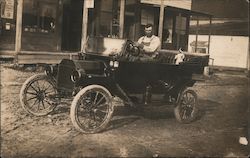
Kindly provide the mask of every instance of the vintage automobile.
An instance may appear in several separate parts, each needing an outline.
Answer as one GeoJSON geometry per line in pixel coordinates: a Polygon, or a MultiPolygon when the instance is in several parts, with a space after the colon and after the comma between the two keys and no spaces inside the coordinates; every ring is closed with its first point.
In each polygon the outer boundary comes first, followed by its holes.
{"type": "Polygon", "coordinates": [[[139,57],[142,52],[132,41],[121,39],[116,39],[100,38],[92,41],[92,45],[87,47],[86,52],[79,54],[79,59],[75,60],[64,59],[58,64],[53,66],[47,65],[45,69],[45,74],[37,74],[26,80],[21,89],[20,94],[21,105],[27,112],[36,116],[43,116],[48,114],[53,111],[56,106],[60,104],[61,99],[66,98],[73,98],[70,111],[70,115],[73,125],[80,131],[84,133],[94,133],[102,131],[106,128],[111,119],[116,103],[134,107],[138,104],[152,104],[156,101],[159,101],[159,97],[153,96],[160,96],[161,104],[165,105],[174,104],[174,113],[177,120],[182,123],[189,123],[195,119],[198,111],[197,106],[197,95],[195,91],[190,89],[194,84],[203,74],[204,67],[208,66],[209,56],[205,54],[191,53],[184,52],[185,58],[180,64],[176,64],[175,56],[179,51],[160,50],[156,59],[149,61],[140,61],[139,57]]]}

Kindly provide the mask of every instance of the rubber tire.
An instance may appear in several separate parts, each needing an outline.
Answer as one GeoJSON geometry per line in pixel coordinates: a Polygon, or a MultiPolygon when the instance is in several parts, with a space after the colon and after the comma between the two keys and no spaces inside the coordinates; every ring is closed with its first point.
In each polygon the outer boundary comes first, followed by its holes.
{"type": "Polygon", "coordinates": [[[28,88],[30,84],[37,80],[45,80],[51,83],[56,90],[56,85],[55,81],[51,78],[48,76],[44,74],[36,74],[32,76],[25,81],[21,88],[19,96],[20,98],[20,102],[24,110],[29,113],[35,116],[45,116],[52,112],[55,109],[56,105],[51,106],[48,110],[43,113],[35,113],[29,109],[25,103],[24,98],[25,100],[25,92],[27,88],[28,88]]]}
{"type": "Polygon", "coordinates": [[[77,130],[83,133],[87,134],[91,134],[100,132],[104,130],[107,126],[112,117],[114,109],[114,106],[111,101],[112,97],[111,93],[104,87],[99,85],[90,85],[84,88],[80,91],[77,94],[74,98],[72,104],[71,103],[70,115],[72,123],[77,130]],[[110,97],[109,103],[110,101],[109,107],[109,111],[105,121],[97,128],[93,130],[86,130],[82,129],[78,123],[76,115],[77,110],[78,102],[82,96],[83,95],[88,91],[94,89],[100,89],[104,92],[105,92],[108,97],[109,99],[110,97]]]}
{"type": "Polygon", "coordinates": [[[197,107],[198,103],[198,99],[197,94],[194,90],[190,89],[186,88],[188,89],[183,90],[178,98],[177,104],[175,108],[174,109],[175,118],[176,118],[178,122],[186,124],[186,123],[190,123],[194,121],[197,117],[198,113],[198,109],[197,107]],[[188,119],[183,120],[180,115],[181,101],[181,100],[183,96],[186,92],[188,92],[192,94],[194,96],[195,100],[195,106],[193,108],[193,116],[188,119]]]}

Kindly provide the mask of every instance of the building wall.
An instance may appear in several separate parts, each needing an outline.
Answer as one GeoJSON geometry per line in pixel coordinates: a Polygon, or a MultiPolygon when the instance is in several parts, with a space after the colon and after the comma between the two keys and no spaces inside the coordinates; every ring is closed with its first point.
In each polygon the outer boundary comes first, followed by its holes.
{"type": "Polygon", "coordinates": [[[0,50],[14,50],[15,46],[15,38],[16,20],[16,14],[17,2],[13,0],[9,0],[3,1],[0,0],[0,50]]]}
{"type": "MultiPolygon", "coordinates": [[[[191,6],[192,2],[191,0],[162,0],[164,1],[164,5],[169,6],[180,8],[185,9],[191,10],[191,6]]],[[[154,4],[159,5],[161,4],[161,0],[141,0],[141,3],[154,4]]]]}
{"type": "MultiPolygon", "coordinates": [[[[247,68],[247,57],[249,45],[249,37],[239,36],[225,36],[213,35],[211,36],[210,47],[210,57],[215,59],[214,60],[214,65],[217,66],[237,67],[238,68],[247,68]]],[[[189,35],[189,40],[188,49],[191,53],[192,49],[190,45],[191,42],[195,41],[195,35],[189,35]]],[[[208,36],[206,35],[199,35],[198,37],[198,41],[208,41],[208,36]]]]}

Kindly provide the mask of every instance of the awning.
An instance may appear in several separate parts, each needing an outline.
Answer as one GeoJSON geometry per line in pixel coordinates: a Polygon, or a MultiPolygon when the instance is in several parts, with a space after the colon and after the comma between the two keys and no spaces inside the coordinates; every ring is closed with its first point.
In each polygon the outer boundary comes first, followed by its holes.
{"type": "Polygon", "coordinates": [[[187,14],[193,16],[200,16],[212,18],[214,16],[209,14],[208,14],[195,11],[185,9],[173,7],[171,6],[166,6],[165,9],[169,11],[173,11],[182,13],[187,14]]]}
{"type": "MultiPolygon", "coordinates": [[[[192,16],[200,16],[204,17],[211,18],[214,16],[212,15],[200,12],[190,10],[181,8],[179,8],[171,6],[165,6],[165,10],[177,12],[186,14],[192,16]]],[[[141,3],[142,6],[154,7],[159,8],[160,6],[161,5],[149,4],[145,3],[141,3]]]]}

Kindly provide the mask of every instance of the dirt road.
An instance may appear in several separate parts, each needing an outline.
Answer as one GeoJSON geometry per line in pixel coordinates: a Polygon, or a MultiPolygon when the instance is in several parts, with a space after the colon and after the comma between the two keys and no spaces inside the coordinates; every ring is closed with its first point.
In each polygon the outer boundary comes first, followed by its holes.
{"type": "Polygon", "coordinates": [[[172,106],[153,106],[142,108],[141,112],[131,112],[123,108],[117,109],[108,129],[102,133],[87,135],[79,133],[72,125],[69,115],[69,110],[70,104],[65,103],[57,107],[53,113],[45,117],[35,117],[27,114],[21,107],[19,100],[19,93],[22,83],[30,76],[35,73],[14,70],[1,66],[1,156],[4,157],[106,157],[140,157],[193,156],[246,156],[249,152],[249,146],[244,146],[239,143],[239,136],[247,136],[247,120],[248,98],[250,98],[248,92],[248,81],[244,76],[234,75],[225,75],[221,74],[214,77],[214,79],[206,83],[198,83],[193,88],[198,92],[200,115],[197,121],[190,124],[180,124],[175,120],[172,106]]]}

